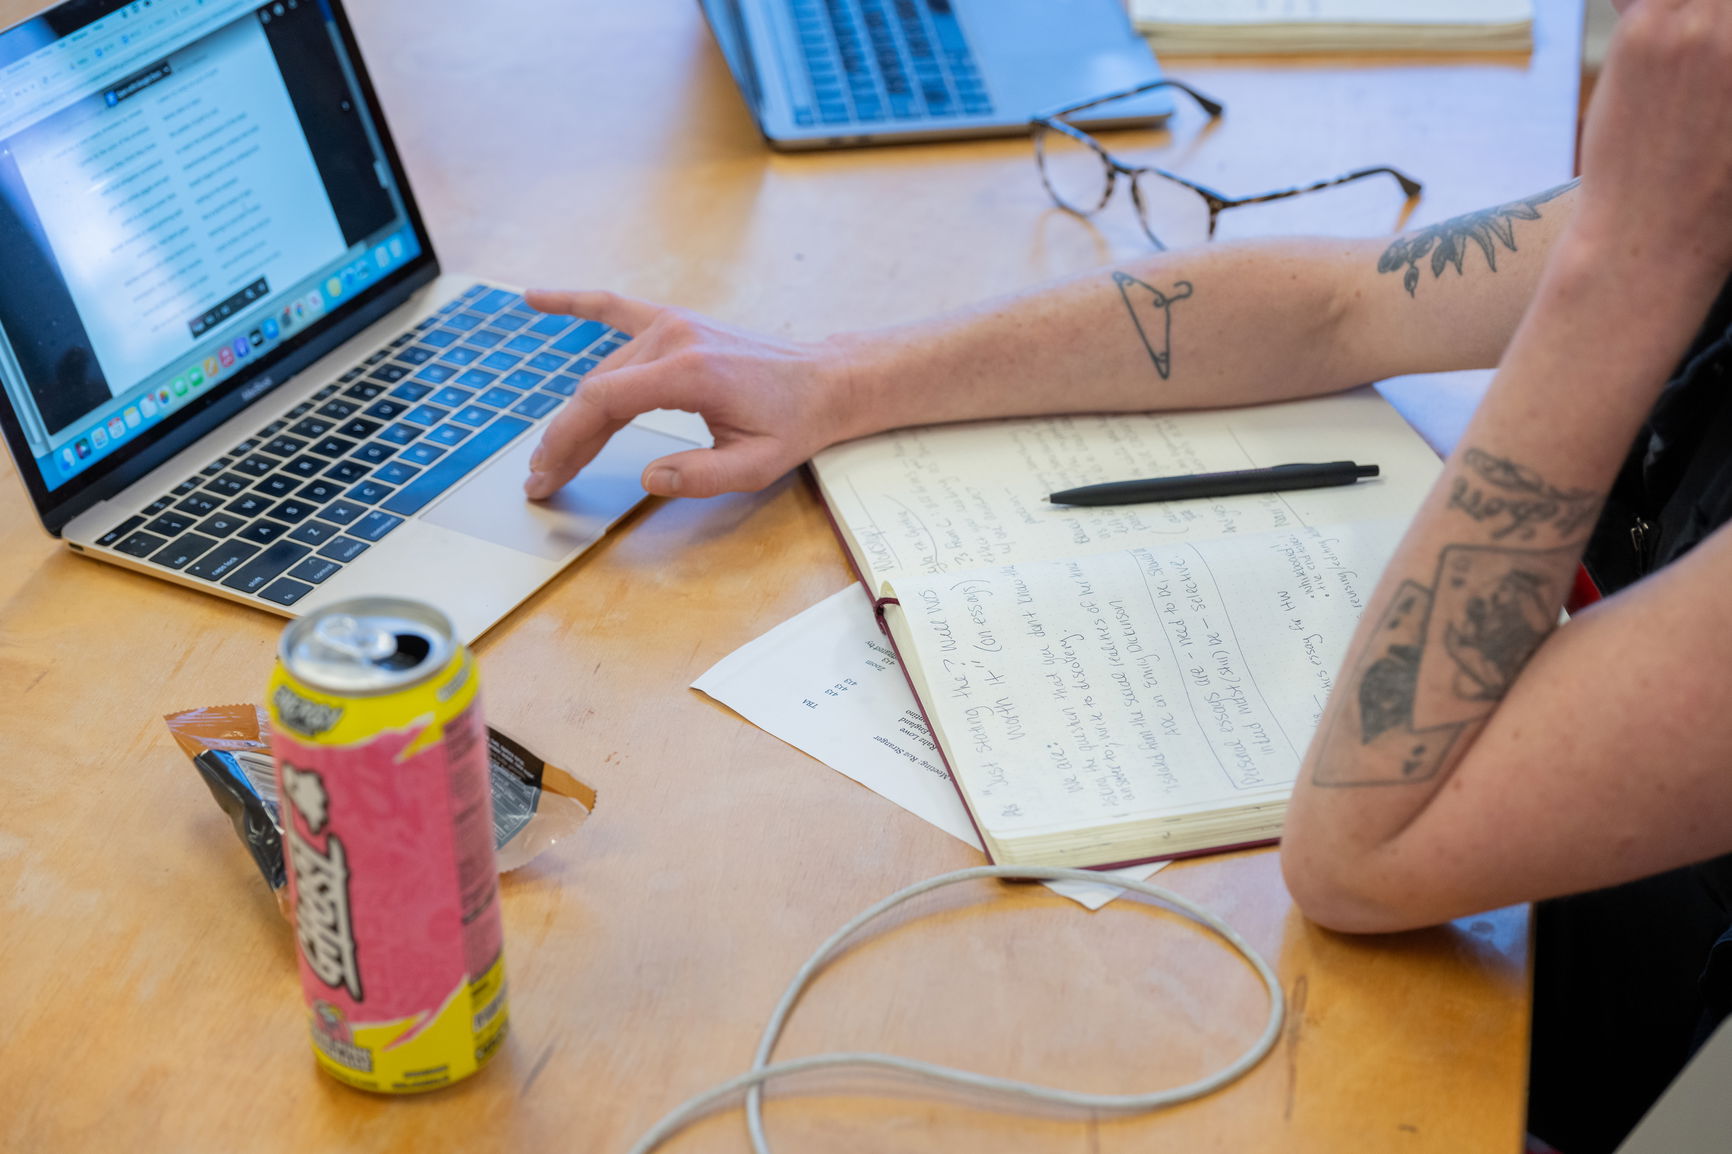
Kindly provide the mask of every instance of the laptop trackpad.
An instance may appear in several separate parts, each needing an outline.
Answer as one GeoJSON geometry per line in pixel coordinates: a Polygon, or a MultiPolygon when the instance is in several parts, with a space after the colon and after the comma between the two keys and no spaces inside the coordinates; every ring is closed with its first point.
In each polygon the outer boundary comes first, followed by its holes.
{"type": "Polygon", "coordinates": [[[600,455],[572,481],[544,502],[529,502],[521,489],[529,471],[527,462],[540,438],[528,435],[462,484],[421,517],[424,521],[556,562],[564,560],[601,537],[608,527],[646,496],[639,482],[645,465],[660,456],[696,447],[690,442],[629,425],[614,436],[600,455]]]}

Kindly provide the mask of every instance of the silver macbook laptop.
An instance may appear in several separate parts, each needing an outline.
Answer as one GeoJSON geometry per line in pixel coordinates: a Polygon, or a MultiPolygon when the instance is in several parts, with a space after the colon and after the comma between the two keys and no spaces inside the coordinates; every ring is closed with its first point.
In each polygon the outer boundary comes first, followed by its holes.
{"type": "Polygon", "coordinates": [[[0,427],[42,524],[79,553],[288,616],[336,599],[383,592],[437,604],[471,640],[573,560],[644,496],[638,480],[647,461],[698,441],[648,424],[629,428],[583,476],[547,503],[526,503],[520,487],[543,424],[599,359],[629,338],[597,322],[535,313],[516,292],[466,276],[442,275],[338,0],[69,0],[0,35],[0,427]]]}
{"type": "MultiPolygon", "coordinates": [[[[1161,77],[1148,43],[1133,29],[1122,0],[701,0],[709,24],[766,139],[778,148],[803,149],[1028,132],[1031,116],[1161,77]]],[[[1075,118],[1084,127],[1148,124],[1173,110],[1170,94],[1160,91],[1075,118]]]]}

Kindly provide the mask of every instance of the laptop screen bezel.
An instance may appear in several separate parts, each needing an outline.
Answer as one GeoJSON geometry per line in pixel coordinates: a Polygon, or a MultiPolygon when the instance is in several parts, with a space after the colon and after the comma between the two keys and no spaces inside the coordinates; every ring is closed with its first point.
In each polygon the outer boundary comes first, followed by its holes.
{"type": "Polygon", "coordinates": [[[699,7],[710,28],[712,36],[728,67],[737,87],[761,131],[763,127],[763,89],[753,44],[738,0],[699,0],[699,7]]]}
{"type": "MultiPolygon", "coordinates": [[[[259,404],[300,373],[400,305],[439,274],[438,261],[355,36],[341,0],[315,0],[327,6],[354,75],[356,87],[394,180],[407,223],[413,230],[420,250],[417,256],[360,292],[340,311],[321,319],[224,380],[219,388],[187,405],[171,420],[56,489],[48,489],[10,399],[0,389],[0,427],[17,471],[47,532],[60,537],[67,524],[92,507],[122,491],[249,406],[259,404]]],[[[59,39],[128,5],[132,0],[67,0],[32,17],[0,30],[0,38],[39,20],[59,39]]]]}

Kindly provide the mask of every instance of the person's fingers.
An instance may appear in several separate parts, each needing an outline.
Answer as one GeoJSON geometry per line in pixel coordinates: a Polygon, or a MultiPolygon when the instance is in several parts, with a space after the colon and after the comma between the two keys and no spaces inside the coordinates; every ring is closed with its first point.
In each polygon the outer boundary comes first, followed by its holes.
{"type": "Polygon", "coordinates": [[[645,330],[663,311],[662,306],[606,291],[531,290],[524,296],[530,306],[542,312],[564,314],[596,320],[634,336],[645,330]]]}
{"type": "Polygon", "coordinates": [[[588,373],[586,378],[598,377],[641,361],[653,360],[655,354],[667,343],[657,339],[658,334],[653,330],[640,336],[630,336],[625,342],[601,359],[588,373]]]}
{"type": "MultiPolygon", "coordinates": [[[[624,427],[626,421],[606,421],[598,425],[587,425],[579,431],[557,439],[559,451],[551,456],[545,446],[557,438],[551,424],[531,459],[531,471],[524,483],[525,496],[532,500],[545,499],[557,491],[597,456],[614,434],[624,427]],[[544,465],[544,459],[556,461],[553,465],[544,465]]],[[[574,410],[580,407],[569,402],[561,411],[574,410]]]]}
{"type": "MultiPolygon", "coordinates": [[[[629,419],[609,419],[595,406],[583,406],[571,401],[563,405],[543,434],[542,444],[551,436],[563,447],[559,459],[574,472],[586,465],[597,455],[607,442],[629,419]]],[[[606,356],[588,372],[580,388],[589,390],[592,397],[606,375],[635,363],[639,360],[653,360],[651,340],[645,338],[630,340],[606,356]]],[[[539,446],[530,461],[531,474],[525,481],[525,493],[532,499],[544,499],[571,478],[572,473],[545,475],[539,470],[544,456],[539,446]]]]}
{"type": "MultiPolygon", "coordinates": [[[[632,338],[592,368],[575,396],[555,414],[532,457],[524,491],[532,499],[546,498],[568,482],[601,451],[609,439],[634,417],[657,408],[680,409],[704,414],[714,428],[728,416],[710,409],[733,407],[726,374],[712,370],[693,345],[702,346],[704,331],[684,312],[607,292],[535,290],[526,295],[529,305],[544,312],[568,314],[596,320],[627,333],[632,338]]],[[[797,463],[786,443],[774,436],[739,436],[735,429],[733,437],[721,436],[717,448],[677,453],[652,463],[642,475],[646,490],[657,495],[711,496],[724,492],[763,488],[797,463]]]]}
{"type": "Polygon", "coordinates": [[[595,457],[610,436],[637,415],[659,408],[679,408],[701,412],[702,386],[688,374],[671,371],[665,363],[651,361],[604,373],[593,371],[574,396],[555,413],[530,461],[531,475],[524,487],[530,498],[541,499],[559,488],[595,457]]]}
{"type": "Polygon", "coordinates": [[[642,483],[646,491],[654,495],[702,498],[735,491],[754,491],[766,487],[798,462],[788,460],[785,447],[770,438],[754,437],[707,449],[688,450],[655,460],[645,468],[642,483]]]}
{"type": "Polygon", "coordinates": [[[650,330],[650,324],[661,311],[658,306],[608,293],[559,293],[533,289],[526,297],[530,304],[546,312],[564,313],[568,312],[620,328],[625,338],[625,342],[605,356],[589,370],[588,377],[601,376],[642,360],[651,360],[657,350],[667,343],[650,330]],[[609,320],[593,313],[579,313],[576,308],[554,307],[566,302],[595,303],[591,298],[606,298],[600,308],[618,316],[616,320],[609,320]],[[644,322],[632,331],[625,330],[623,326],[627,318],[644,322]]]}

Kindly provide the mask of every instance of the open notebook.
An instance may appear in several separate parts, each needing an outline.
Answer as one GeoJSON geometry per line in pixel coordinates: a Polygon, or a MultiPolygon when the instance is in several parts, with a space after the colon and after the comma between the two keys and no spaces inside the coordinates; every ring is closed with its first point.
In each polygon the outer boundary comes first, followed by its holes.
{"type": "Polygon", "coordinates": [[[1324,398],[1236,410],[1022,419],[895,431],[826,449],[811,465],[839,534],[894,643],[946,761],[992,860],[1004,864],[1110,866],[1265,842],[1278,837],[1288,794],[1354,628],[1391,553],[1441,467],[1435,454],[1380,396],[1368,389],[1324,398]],[[1382,476],[1347,487],[1106,508],[1052,507],[1047,493],[1090,482],[1336,459],[1379,464],[1382,476]]]}

